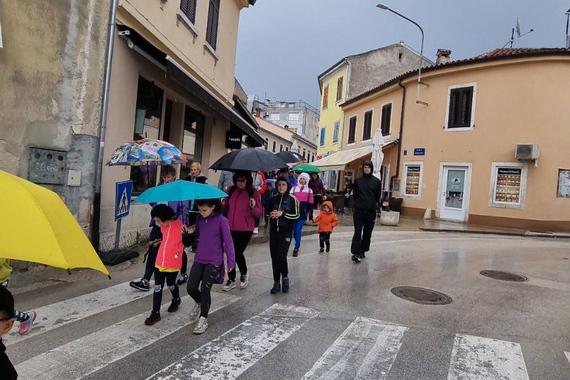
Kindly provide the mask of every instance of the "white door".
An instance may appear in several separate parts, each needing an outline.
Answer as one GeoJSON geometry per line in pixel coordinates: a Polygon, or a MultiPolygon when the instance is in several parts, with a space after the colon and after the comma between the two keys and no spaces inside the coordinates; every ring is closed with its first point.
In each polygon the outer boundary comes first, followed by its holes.
{"type": "Polygon", "coordinates": [[[469,181],[470,175],[468,167],[454,166],[444,166],[443,167],[440,189],[441,189],[440,200],[440,218],[444,219],[460,221],[466,221],[469,191],[469,181]]]}

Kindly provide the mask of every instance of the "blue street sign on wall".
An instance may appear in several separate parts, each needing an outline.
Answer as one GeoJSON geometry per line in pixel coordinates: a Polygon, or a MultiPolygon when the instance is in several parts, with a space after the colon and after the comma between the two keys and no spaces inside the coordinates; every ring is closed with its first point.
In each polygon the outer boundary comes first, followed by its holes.
{"type": "Polygon", "coordinates": [[[115,218],[115,222],[129,215],[131,200],[132,189],[133,181],[117,182],[116,185],[116,197],[115,218]]]}
{"type": "Polygon", "coordinates": [[[424,156],[425,154],[425,148],[415,148],[414,151],[414,156],[424,156]]]}

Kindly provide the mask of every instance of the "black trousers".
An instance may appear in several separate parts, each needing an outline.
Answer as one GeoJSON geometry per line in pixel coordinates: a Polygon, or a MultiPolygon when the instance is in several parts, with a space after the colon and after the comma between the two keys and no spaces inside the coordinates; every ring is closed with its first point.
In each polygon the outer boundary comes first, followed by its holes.
{"type": "Polygon", "coordinates": [[[376,217],[376,213],[375,209],[355,209],[353,217],[354,227],[354,234],[351,247],[351,253],[357,255],[369,251],[371,236],[374,226],[376,217]]]}
{"type": "MultiPolygon", "coordinates": [[[[151,277],[155,270],[155,266],[156,258],[161,244],[155,247],[149,246],[148,256],[147,256],[145,264],[145,272],[143,278],[150,282],[151,277]]],[[[149,241],[153,241],[157,239],[162,238],[162,235],[160,227],[153,225],[152,229],[150,233],[149,241]]]]}
{"type": "Polygon", "coordinates": [[[194,262],[190,271],[189,280],[187,284],[187,293],[193,298],[195,302],[201,305],[201,312],[200,316],[207,318],[211,304],[211,288],[220,274],[221,265],[203,264],[194,262]]]}
{"type": "Polygon", "coordinates": [[[168,287],[172,294],[172,299],[179,299],[179,291],[178,287],[176,283],[177,272],[162,272],[156,268],[154,274],[155,278],[155,282],[153,298],[153,312],[159,312],[161,307],[162,299],[162,291],[164,286],[165,280],[168,287]]]}
{"type": "Polygon", "coordinates": [[[279,282],[281,278],[287,278],[288,276],[287,254],[291,243],[293,232],[293,227],[271,227],[270,234],[270,252],[272,263],[274,281],[279,282]]]}
{"type": "Polygon", "coordinates": [[[324,248],[326,244],[327,249],[330,249],[330,237],[331,233],[329,232],[320,232],[319,234],[320,248],[324,248]]]}
{"type": "MultiPolygon", "coordinates": [[[[253,232],[247,231],[233,231],[232,229],[231,234],[234,246],[235,254],[235,260],[238,267],[241,275],[247,275],[247,267],[246,260],[244,254],[246,248],[252,236],[253,232]]],[[[235,281],[236,277],[236,272],[235,270],[228,273],[229,280],[235,281]]]]}

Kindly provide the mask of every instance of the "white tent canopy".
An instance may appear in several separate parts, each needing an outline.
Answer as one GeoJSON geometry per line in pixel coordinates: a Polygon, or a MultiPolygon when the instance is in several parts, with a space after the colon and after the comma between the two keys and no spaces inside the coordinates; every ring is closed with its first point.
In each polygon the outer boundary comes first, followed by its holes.
{"type": "MultiPolygon", "coordinates": [[[[349,149],[345,149],[334,153],[322,159],[316,161],[310,164],[317,167],[323,171],[331,171],[344,170],[346,165],[351,162],[366,156],[372,154],[374,146],[370,145],[358,147],[349,149]]],[[[396,140],[384,141],[383,148],[385,148],[395,143],[396,140]]]]}

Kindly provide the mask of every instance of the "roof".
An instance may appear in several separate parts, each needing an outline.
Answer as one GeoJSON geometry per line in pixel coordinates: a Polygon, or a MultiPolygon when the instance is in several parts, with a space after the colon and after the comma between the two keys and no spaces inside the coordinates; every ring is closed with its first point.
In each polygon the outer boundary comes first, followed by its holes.
{"type": "MultiPolygon", "coordinates": [[[[460,60],[452,61],[448,63],[430,66],[422,68],[422,73],[444,70],[450,67],[455,67],[464,65],[475,64],[492,61],[544,56],[554,56],[565,55],[570,56],[570,48],[499,48],[476,56],[460,60]]],[[[404,79],[417,75],[418,70],[414,70],[402,74],[394,78],[341,104],[341,107],[346,106],[393,85],[404,79]]]]}
{"type": "MultiPolygon", "coordinates": [[[[344,170],[346,165],[351,162],[371,154],[373,150],[373,145],[367,145],[349,149],[345,149],[335,152],[324,158],[310,163],[313,165],[324,171],[331,170],[344,170]]],[[[398,140],[385,141],[382,147],[384,149],[395,144],[398,140]]]]}

